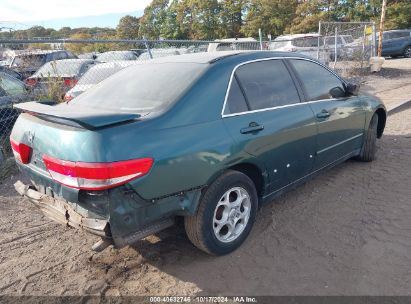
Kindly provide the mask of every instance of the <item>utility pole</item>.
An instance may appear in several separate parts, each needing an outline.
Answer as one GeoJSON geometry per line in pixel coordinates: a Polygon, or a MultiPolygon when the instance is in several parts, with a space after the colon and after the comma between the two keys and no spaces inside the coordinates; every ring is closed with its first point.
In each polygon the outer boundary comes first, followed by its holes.
{"type": "Polygon", "coordinates": [[[381,57],[382,53],[382,47],[383,33],[385,25],[385,18],[386,12],[387,0],[383,0],[382,5],[381,17],[380,24],[379,38],[378,45],[378,51],[377,56],[380,57],[381,57]]]}

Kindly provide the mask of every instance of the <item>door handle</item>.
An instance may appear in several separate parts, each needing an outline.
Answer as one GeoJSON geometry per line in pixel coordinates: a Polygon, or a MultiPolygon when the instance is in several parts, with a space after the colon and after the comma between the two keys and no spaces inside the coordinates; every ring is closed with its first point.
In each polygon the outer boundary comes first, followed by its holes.
{"type": "Polygon", "coordinates": [[[323,109],[320,113],[317,113],[316,117],[320,119],[324,119],[330,117],[331,115],[327,110],[323,109]]]}
{"type": "Polygon", "coordinates": [[[261,131],[264,129],[264,126],[259,124],[255,122],[251,122],[248,127],[244,128],[243,128],[240,130],[241,134],[254,133],[261,131]]]}

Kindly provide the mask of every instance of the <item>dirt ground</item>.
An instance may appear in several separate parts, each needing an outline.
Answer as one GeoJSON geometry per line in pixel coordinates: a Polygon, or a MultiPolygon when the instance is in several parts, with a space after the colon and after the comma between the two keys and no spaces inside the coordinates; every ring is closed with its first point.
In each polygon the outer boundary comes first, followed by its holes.
{"type": "MultiPolygon", "coordinates": [[[[178,295],[397,295],[411,295],[411,109],[406,109],[389,117],[385,134],[379,142],[378,159],[370,164],[348,161],[316,178],[261,209],[251,234],[243,246],[231,255],[215,258],[202,253],[190,244],[181,225],[141,241],[134,246],[118,250],[110,249],[93,256],[90,247],[98,238],[51,222],[27,201],[17,196],[11,184],[22,177],[17,173],[0,183],[0,294],[5,295],[178,295]]],[[[411,84],[411,59],[392,60],[390,70],[367,78],[366,87],[383,96],[385,91],[398,89],[411,84]]],[[[387,104],[397,102],[387,98],[387,104]]],[[[402,97],[411,95],[408,90],[402,97]]]]}

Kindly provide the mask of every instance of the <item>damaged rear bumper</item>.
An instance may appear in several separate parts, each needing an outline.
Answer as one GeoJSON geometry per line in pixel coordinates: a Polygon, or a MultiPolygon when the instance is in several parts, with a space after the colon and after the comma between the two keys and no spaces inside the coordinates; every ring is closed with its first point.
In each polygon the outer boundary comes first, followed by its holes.
{"type": "Polygon", "coordinates": [[[87,217],[75,211],[73,207],[62,199],[57,199],[37,191],[19,181],[14,184],[15,190],[21,195],[27,198],[49,218],[62,224],[79,229],[82,229],[92,234],[97,235],[108,241],[111,241],[111,235],[110,226],[107,220],[87,217]]]}

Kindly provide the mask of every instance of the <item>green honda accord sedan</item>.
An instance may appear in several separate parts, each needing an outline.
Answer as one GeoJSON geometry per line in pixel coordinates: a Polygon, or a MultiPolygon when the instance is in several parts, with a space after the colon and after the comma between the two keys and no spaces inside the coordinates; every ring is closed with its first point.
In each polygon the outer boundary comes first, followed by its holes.
{"type": "Polygon", "coordinates": [[[10,140],[18,166],[32,182],[26,185],[19,181],[15,185],[16,190],[54,220],[92,233],[102,237],[92,248],[98,252],[110,245],[120,248],[173,225],[177,217],[183,217],[188,238],[201,250],[214,255],[227,254],[239,247],[249,234],[255,220],[257,208],[287,190],[311,178],[320,172],[353,157],[363,162],[375,159],[377,138],[382,137],[387,115],[384,105],[376,98],[360,94],[357,85],[348,83],[319,62],[297,53],[263,52],[220,52],[159,58],[124,69],[68,103],[53,105],[31,102],[15,106],[23,111],[15,124],[10,140]]]}

